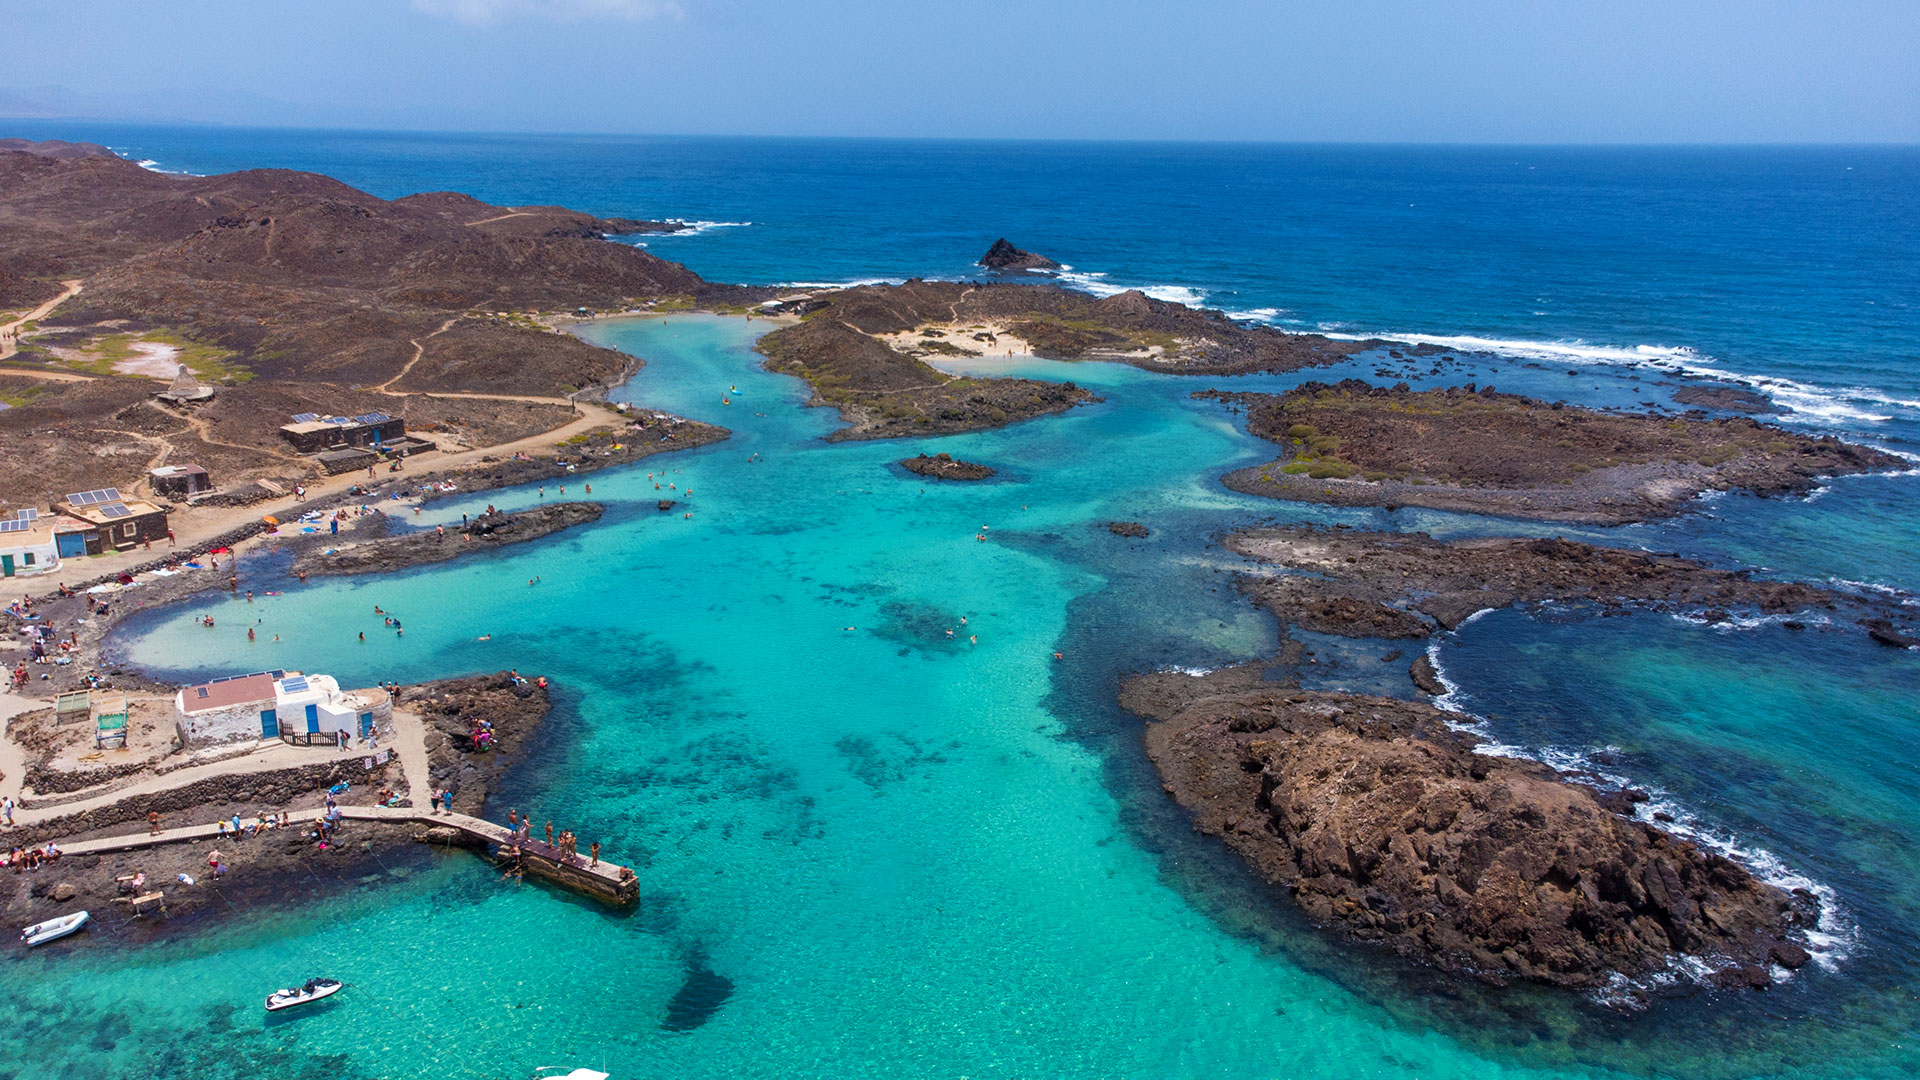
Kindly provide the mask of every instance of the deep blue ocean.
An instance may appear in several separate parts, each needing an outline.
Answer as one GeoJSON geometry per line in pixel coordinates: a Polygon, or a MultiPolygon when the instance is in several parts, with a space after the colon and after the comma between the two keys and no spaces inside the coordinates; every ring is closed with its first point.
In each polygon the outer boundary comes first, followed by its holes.
{"type": "MultiPolygon", "coordinates": [[[[592,323],[581,334],[649,361],[619,396],[730,426],[731,441],[592,478],[605,520],[531,549],[398,575],[291,587],[256,611],[276,636],[240,662],[332,672],[354,685],[513,666],[557,679],[553,738],[498,805],[534,805],[639,863],[642,910],[616,917],[538,888],[509,889],[466,855],[408,861],[352,893],[237,910],[221,924],[120,951],[75,947],[0,958],[0,1075],[513,1077],[556,1062],[607,1067],[615,1076],[1134,1077],[1907,1077],[1919,1072],[1919,818],[1920,658],[1829,622],[1798,633],[1767,620],[1492,612],[1434,644],[1455,705],[1510,752],[1598,766],[1649,789],[1687,832],[1827,901],[1813,964],[1762,993],[1717,993],[1678,979],[1637,1012],[1579,995],[1463,984],[1319,934],[1167,803],[1113,694],[1125,671],[1234,662],[1272,650],[1276,627],[1234,593],[1217,533],[1248,522],[1308,520],[1457,534],[1550,534],[1671,551],[1911,603],[1920,586],[1920,475],[1842,478],[1807,499],[1711,498],[1675,521],[1578,531],[1460,515],[1287,506],[1225,491],[1219,474],[1272,455],[1196,388],[1270,389],[1373,371],[1367,357],[1326,372],[1194,382],[1110,365],[1018,360],[990,368],[1094,386],[1104,403],[997,431],[892,444],[824,444],[834,419],[750,351],[758,323],[679,315],[592,323]],[[262,1023],[260,989],[318,972],[347,979],[353,991],[300,1023],[262,1023]],[[1002,469],[979,487],[929,486],[889,462],[937,448],[1002,469]],[[367,647],[354,639],[374,604],[408,615],[405,639],[367,647]],[[1113,517],[1146,521],[1153,537],[1129,544],[1098,527],[1113,517]],[[655,484],[673,484],[695,517],[654,513],[655,484]],[[706,990],[693,1024],[664,1022],[688,986],[706,990]],[[964,614],[977,645],[944,636],[964,614]]],[[[310,168],[388,198],[427,189],[693,223],[684,235],[642,237],[648,249],[720,282],[817,283],[961,276],[997,236],[1070,264],[1065,281],[1100,293],[1132,287],[1291,328],[1445,343],[1466,361],[1440,377],[1589,405],[1668,404],[1676,375],[1716,373],[1772,392],[1790,425],[1920,454],[1920,149],[1471,148],[518,137],[33,125],[4,133],[99,141],[164,171],[310,168]]],[[[242,644],[191,622],[215,600],[130,622],[121,652],[163,676],[228,673],[242,644]]],[[[1411,694],[1385,645],[1314,639],[1313,684],[1411,694]]],[[[489,493],[476,501],[530,505],[552,489],[489,493]]],[[[438,504],[418,521],[456,520],[470,499],[438,504]]]]}

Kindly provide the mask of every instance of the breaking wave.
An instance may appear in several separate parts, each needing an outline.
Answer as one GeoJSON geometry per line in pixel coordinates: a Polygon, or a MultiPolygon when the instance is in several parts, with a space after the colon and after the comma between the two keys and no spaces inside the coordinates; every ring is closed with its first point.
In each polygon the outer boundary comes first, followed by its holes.
{"type": "MultiPolygon", "coordinates": [[[[1504,743],[1494,737],[1488,720],[1467,710],[1458,684],[1445,672],[1440,656],[1442,641],[1431,641],[1425,653],[1445,693],[1434,698],[1433,705],[1458,717],[1449,726],[1484,740],[1474,751],[1485,755],[1537,761],[1564,773],[1585,774],[1619,788],[1633,788],[1648,793],[1648,800],[1635,805],[1634,819],[1684,838],[1740,864],[1761,881],[1789,892],[1802,888],[1817,897],[1820,905],[1817,924],[1805,932],[1807,950],[1822,969],[1834,971],[1850,956],[1859,939],[1859,927],[1842,906],[1837,891],[1795,869],[1767,849],[1742,842],[1735,833],[1707,824],[1686,809],[1672,793],[1609,770],[1593,758],[1595,754],[1619,753],[1616,746],[1586,749],[1554,746],[1530,748],[1504,743]]],[[[1676,974],[1699,981],[1711,975],[1711,966],[1675,957],[1676,974]]],[[[1776,982],[1791,978],[1793,973],[1776,965],[1771,974],[1776,982]]],[[[1483,609],[1461,624],[1461,628],[1494,609],[1483,609]]]]}
{"type": "Polygon", "coordinates": [[[1522,359],[1587,365],[1639,367],[1690,376],[1743,383],[1768,393],[1779,404],[1793,411],[1775,418],[1782,422],[1813,424],[1841,422],[1879,423],[1892,419],[1890,408],[1920,413],[1920,400],[1897,397],[1871,387],[1826,387],[1780,377],[1734,372],[1717,367],[1713,359],[1688,346],[1648,345],[1620,346],[1595,344],[1583,341],[1544,341],[1473,336],[1391,332],[1363,333],[1335,326],[1319,331],[1331,338],[1353,341],[1379,339],[1522,359]]]}
{"type": "Polygon", "coordinates": [[[1164,284],[1141,286],[1119,285],[1107,280],[1107,274],[1103,272],[1076,272],[1064,268],[1054,275],[1061,282],[1079,290],[1104,298],[1130,291],[1138,291],[1154,299],[1191,306],[1202,305],[1208,294],[1206,290],[1185,286],[1164,284]]]}
{"type": "Polygon", "coordinates": [[[678,219],[669,219],[668,223],[676,226],[676,230],[666,235],[677,236],[686,236],[697,235],[721,228],[741,228],[751,226],[753,222],[705,221],[686,221],[678,219]]]}

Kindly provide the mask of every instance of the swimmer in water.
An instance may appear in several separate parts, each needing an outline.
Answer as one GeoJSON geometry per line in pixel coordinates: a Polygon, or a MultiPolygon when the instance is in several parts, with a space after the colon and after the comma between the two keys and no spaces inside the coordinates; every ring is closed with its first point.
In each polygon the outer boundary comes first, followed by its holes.
{"type": "Polygon", "coordinates": [[[483,642],[491,640],[491,634],[486,634],[478,636],[477,640],[483,642]]]}

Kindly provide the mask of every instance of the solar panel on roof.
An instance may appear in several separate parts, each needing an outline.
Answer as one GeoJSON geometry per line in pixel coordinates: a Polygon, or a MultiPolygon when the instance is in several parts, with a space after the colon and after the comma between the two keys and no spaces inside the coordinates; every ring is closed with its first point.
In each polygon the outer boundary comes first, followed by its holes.
{"type": "Polygon", "coordinates": [[[285,680],[280,684],[283,692],[291,694],[305,692],[310,688],[305,677],[297,676],[285,680]]]}
{"type": "Polygon", "coordinates": [[[14,515],[17,519],[27,521],[34,521],[39,515],[39,511],[35,508],[28,507],[16,510],[14,515]]]}
{"type": "Polygon", "coordinates": [[[306,412],[293,415],[291,419],[296,423],[309,423],[319,419],[319,415],[311,412],[306,412]]]}
{"type": "Polygon", "coordinates": [[[391,418],[386,414],[376,412],[354,417],[355,422],[363,424],[376,424],[383,423],[391,418]]]}
{"type": "Polygon", "coordinates": [[[101,505],[99,509],[102,515],[109,518],[119,518],[131,516],[132,512],[125,504],[116,502],[101,505]]]}
{"type": "Polygon", "coordinates": [[[17,519],[0,519],[0,533],[9,532],[21,532],[26,531],[31,527],[31,522],[17,519]]]}
{"type": "Polygon", "coordinates": [[[97,505],[105,503],[120,502],[123,498],[116,488],[109,488],[67,495],[67,503],[77,506],[97,505]]]}
{"type": "Polygon", "coordinates": [[[328,416],[324,421],[325,423],[339,425],[344,425],[352,422],[349,418],[328,416]]]}

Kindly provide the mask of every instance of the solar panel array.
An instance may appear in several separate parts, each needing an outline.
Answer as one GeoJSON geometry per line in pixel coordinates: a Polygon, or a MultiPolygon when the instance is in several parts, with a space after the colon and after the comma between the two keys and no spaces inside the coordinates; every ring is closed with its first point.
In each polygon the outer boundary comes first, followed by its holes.
{"type": "Polygon", "coordinates": [[[14,517],[21,520],[30,521],[37,519],[39,515],[39,511],[35,508],[28,507],[17,509],[14,513],[14,517]]]}
{"type": "Polygon", "coordinates": [[[66,500],[70,505],[79,506],[88,506],[123,502],[123,497],[116,487],[78,493],[67,494],[66,500]]]}
{"type": "Polygon", "coordinates": [[[376,412],[358,416],[353,418],[355,422],[369,425],[383,423],[390,419],[388,415],[383,413],[376,412]]]}
{"type": "Polygon", "coordinates": [[[99,509],[103,516],[114,519],[131,516],[132,512],[124,503],[110,503],[101,505],[99,509]]]}
{"type": "Polygon", "coordinates": [[[0,533],[23,532],[33,527],[34,523],[30,520],[25,520],[17,518],[0,519],[0,533]]]}
{"type": "Polygon", "coordinates": [[[294,676],[281,682],[282,691],[289,694],[295,694],[305,692],[310,688],[304,676],[294,676]]]}
{"type": "Polygon", "coordinates": [[[293,415],[291,419],[296,423],[309,423],[320,419],[319,415],[311,412],[306,412],[293,415]]]}

